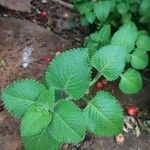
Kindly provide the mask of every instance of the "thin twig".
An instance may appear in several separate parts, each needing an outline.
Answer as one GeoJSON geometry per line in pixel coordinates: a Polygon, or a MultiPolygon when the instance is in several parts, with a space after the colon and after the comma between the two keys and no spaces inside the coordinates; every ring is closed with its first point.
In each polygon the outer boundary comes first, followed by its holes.
{"type": "Polygon", "coordinates": [[[57,3],[58,3],[63,6],[67,7],[71,9],[75,8],[74,7],[73,5],[68,3],[61,0],[50,0],[57,3]]]}

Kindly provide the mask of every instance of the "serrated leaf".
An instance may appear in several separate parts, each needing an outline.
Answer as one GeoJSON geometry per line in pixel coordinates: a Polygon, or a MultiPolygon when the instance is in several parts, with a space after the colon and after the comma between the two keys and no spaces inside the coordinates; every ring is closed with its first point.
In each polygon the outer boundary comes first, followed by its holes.
{"type": "Polygon", "coordinates": [[[136,38],[137,40],[137,30],[135,26],[136,25],[131,24],[133,23],[127,23],[129,24],[125,24],[116,32],[115,33],[113,36],[111,40],[111,44],[115,45],[119,45],[124,46],[126,47],[129,53],[134,49],[136,38]]]}
{"type": "Polygon", "coordinates": [[[145,35],[141,36],[140,36],[137,41],[136,43],[137,47],[138,48],[143,50],[144,51],[150,51],[150,37],[149,37],[145,35]]]}
{"type": "Polygon", "coordinates": [[[88,103],[87,107],[83,111],[86,124],[87,124],[89,130],[90,130],[94,133],[100,136],[112,136],[117,134],[121,132],[123,127],[123,111],[121,107],[118,102],[117,102],[115,97],[108,93],[103,91],[99,92],[98,92],[94,98],[88,103]]]}
{"type": "Polygon", "coordinates": [[[45,129],[43,130],[42,131],[42,132],[38,134],[30,136],[27,136],[23,137],[23,140],[25,147],[26,150],[59,150],[60,146],[60,143],[59,143],[55,140],[49,136],[46,129],[45,129]]]}
{"type": "Polygon", "coordinates": [[[119,75],[123,72],[125,65],[127,55],[126,48],[125,48],[121,46],[108,45],[108,46],[103,47],[97,52],[96,52],[92,58],[92,64],[106,79],[110,81],[114,80],[119,77],[119,75]]]}
{"type": "Polygon", "coordinates": [[[149,12],[150,8],[150,1],[148,0],[143,0],[140,5],[140,9],[138,10],[140,10],[140,14],[147,17],[150,17],[150,10],[149,12]]]}
{"type": "Polygon", "coordinates": [[[149,35],[147,31],[145,30],[142,30],[138,31],[138,38],[141,36],[148,36],[149,35]]]}
{"type": "Polygon", "coordinates": [[[143,69],[147,67],[149,60],[148,54],[147,53],[142,51],[143,50],[138,49],[137,48],[131,56],[131,64],[133,68],[138,69],[143,69]]]}
{"type": "Polygon", "coordinates": [[[129,68],[125,73],[121,75],[121,79],[119,85],[120,90],[124,93],[127,94],[131,94],[138,93],[140,90],[142,86],[142,78],[139,72],[134,69],[129,68]]]}
{"type": "Polygon", "coordinates": [[[92,10],[92,12],[90,12],[86,14],[86,18],[88,21],[89,22],[92,24],[95,20],[96,18],[95,14],[92,10]]]}
{"type": "Polygon", "coordinates": [[[56,107],[56,108],[53,115],[52,121],[49,126],[48,128],[50,136],[51,136],[56,140],[63,143],[77,143],[83,140],[85,136],[85,126],[81,110],[73,103],[69,101],[67,101],[61,100],[56,107]]]}
{"type": "Polygon", "coordinates": [[[89,61],[88,50],[89,49],[84,48],[82,49],[73,49],[69,51],[65,52],[63,52],[60,56],[55,58],[50,64],[49,66],[46,75],[47,83],[50,87],[51,82],[55,87],[57,89],[58,89],[62,90],[71,97],[75,99],[77,99],[83,96],[87,90],[90,82],[90,67],[88,61],[89,61]]]}
{"type": "Polygon", "coordinates": [[[107,18],[109,14],[110,10],[110,2],[108,1],[99,1],[95,3],[94,6],[94,11],[95,13],[97,18],[101,21],[105,21],[107,18]]]}
{"type": "Polygon", "coordinates": [[[106,24],[106,26],[105,24],[99,32],[100,36],[100,39],[101,45],[107,44],[110,40],[111,32],[111,26],[108,24],[106,24]]]}
{"type": "Polygon", "coordinates": [[[117,6],[118,12],[123,15],[126,13],[127,13],[127,12],[129,9],[129,4],[127,3],[121,2],[123,3],[119,3],[117,6]]]}
{"type": "Polygon", "coordinates": [[[2,98],[6,109],[15,116],[21,118],[25,113],[31,106],[35,104],[36,101],[42,92],[44,92],[46,89],[43,85],[38,82],[37,82],[33,80],[22,80],[15,82],[4,89],[2,93],[2,98]]]}
{"type": "Polygon", "coordinates": [[[37,101],[37,104],[48,110],[53,110],[54,103],[55,99],[55,93],[53,88],[50,89],[42,93],[37,101]]]}
{"type": "Polygon", "coordinates": [[[99,32],[94,32],[96,33],[92,33],[90,36],[90,39],[93,41],[98,43],[100,40],[100,36],[99,32]]]}
{"type": "Polygon", "coordinates": [[[52,116],[52,114],[50,112],[46,111],[39,107],[35,106],[32,107],[26,112],[21,121],[21,135],[24,136],[29,136],[34,135],[40,133],[43,129],[47,127],[51,120],[52,116]]]}
{"type": "Polygon", "coordinates": [[[76,6],[77,10],[79,11],[81,15],[89,13],[94,7],[94,4],[91,2],[84,2],[82,3],[81,3],[77,5],[76,6]]]}

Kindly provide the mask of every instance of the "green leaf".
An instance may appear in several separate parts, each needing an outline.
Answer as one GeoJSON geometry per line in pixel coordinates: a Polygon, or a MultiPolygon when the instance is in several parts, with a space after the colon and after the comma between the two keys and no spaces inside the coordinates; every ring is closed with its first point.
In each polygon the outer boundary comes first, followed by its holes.
{"type": "Polygon", "coordinates": [[[150,1],[148,0],[143,0],[140,5],[140,14],[148,18],[150,17],[150,10],[149,12],[150,8],[150,1]]]}
{"type": "Polygon", "coordinates": [[[98,32],[94,32],[96,33],[92,33],[90,36],[90,39],[93,41],[98,43],[100,40],[100,34],[98,32]]]}
{"type": "Polygon", "coordinates": [[[96,18],[95,14],[92,10],[92,12],[90,12],[86,14],[86,18],[88,21],[89,22],[92,24],[95,20],[96,18]]]}
{"type": "Polygon", "coordinates": [[[150,51],[150,37],[149,37],[145,35],[141,36],[140,36],[137,41],[136,43],[137,47],[138,48],[143,50],[144,51],[150,51]]]}
{"type": "Polygon", "coordinates": [[[141,36],[148,36],[149,35],[147,31],[145,30],[142,30],[138,31],[138,38],[141,36]]]}
{"type": "Polygon", "coordinates": [[[42,93],[37,101],[37,104],[48,110],[53,110],[54,103],[55,99],[55,95],[54,88],[53,90],[52,88],[42,93]]]}
{"type": "Polygon", "coordinates": [[[123,127],[123,111],[121,107],[117,101],[115,97],[108,93],[103,91],[99,92],[98,92],[94,98],[89,102],[87,106],[84,110],[83,112],[84,114],[85,121],[89,129],[90,130],[94,133],[100,136],[112,136],[117,134],[121,132],[123,127]]]}
{"type": "Polygon", "coordinates": [[[119,85],[120,90],[124,93],[127,94],[131,94],[138,93],[140,90],[142,86],[142,78],[139,72],[134,69],[129,68],[125,73],[121,75],[121,79],[119,85]]]}
{"type": "Polygon", "coordinates": [[[148,54],[147,53],[142,51],[143,50],[138,49],[137,48],[131,56],[131,64],[133,68],[138,69],[143,69],[147,67],[149,60],[148,54]]]}
{"type": "Polygon", "coordinates": [[[123,3],[119,3],[117,6],[118,12],[123,15],[126,13],[127,13],[127,12],[129,9],[129,4],[127,3],[121,2],[123,3]]]}
{"type": "Polygon", "coordinates": [[[13,115],[20,118],[21,117],[25,114],[25,113],[31,106],[35,104],[36,100],[39,98],[40,94],[44,92],[46,89],[43,85],[38,82],[37,82],[33,80],[21,80],[16,82],[15,82],[4,89],[2,93],[2,98],[4,102],[5,108],[13,115]]]}
{"type": "Polygon", "coordinates": [[[134,49],[136,38],[137,40],[137,30],[135,26],[136,25],[134,25],[130,23],[129,24],[125,24],[116,32],[115,33],[112,38],[111,41],[112,44],[115,45],[121,45],[126,47],[129,53],[134,49]]]}
{"type": "Polygon", "coordinates": [[[56,107],[56,108],[53,115],[52,121],[49,126],[49,132],[50,136],[51,136],[56,140],[63,143],[77,143],[83,140],[85,136],[85,126],[81,110],[73,103],[69,101],[61,100],[56,107]]]}
{"type": "Polygon", "coordinates": [[[131,22],[131,17],[132,19],[131,13],[127,13],[123,15],[122,18],[124,24],[127,23],[131,22]]]}
{"type": "Polygon", "coordinates": [[[25,147],[26,150],[59,150],[60,146],[60,144],[55,140],[49,136],[46,129],[45,129],[43,130],[42,131],[42,132],[38,134],[30,136],[24,136],[23,139],[25,147]]]}
{"type": "Polygon", "coordinates": [[[87,90],[89,86],[90,80],[90,67],[88,61],[89,61],[88,50],[89,49],[83,48],[79,49],[73,49],[69,51],[65,52],[63,52],[60,56],[55,58],[50,64],[47,71],[46,76],[48,86],[50,86],[51,82],[55,87],[57,89],[62,90],[71,97],[75,99],[77,99],[83,96],[87,90]]]}
{"type": "Polygon", "coordinates": [[[87,19],[86,20],[86,16],[81,16],[80,22],[81,24],[81,26],[85,26],[89,25],[89,23],[87,19]]]}
{"type": "Polygon", "coordinates": [[[107,18],[109,14],[110,10],[110,2],[108,1],[99,1],[95,3],[94,6],[94,11],[95,13],[97,18],[101,21],[105,21],[107,18]]]}
{"type": "Polygon", "coordinates": [[[107,24],[102,27],[103,28],[99,31],[100,37],[101,46],[102,45],[106,44],[110,41],[111,33],[111,26],[108,24],[107,24]]]}
{"type": "Polygon", "coordinates": [[[108,45],[108,46],[103,47],[97,52],[96,52],[92,58],[92,64],[106,79],[110,81],[117,79],[122,72],[123,72],[125,65],[127,55],[126,48],[125,48],[121,46],[108,45]]]}
{"type": "Polygon", "coordinates": [[[52,116],[52,114],[47,111],[46,111],[39,107],[35,106],[32,107],[26,112],[21,121],[21,135],[24,136],[29,136],[34,135],[40,133],[43,129],[47,127],[51,120],[52,116]]]}
{"type": "Polygon", "coordinates": [[[77,10],[79,11],[81,15],[89,13],[94,7],[94,4],[91,2],[84,2],[82,3],[81,3],[77,5],[76,6],[77,10]]]}

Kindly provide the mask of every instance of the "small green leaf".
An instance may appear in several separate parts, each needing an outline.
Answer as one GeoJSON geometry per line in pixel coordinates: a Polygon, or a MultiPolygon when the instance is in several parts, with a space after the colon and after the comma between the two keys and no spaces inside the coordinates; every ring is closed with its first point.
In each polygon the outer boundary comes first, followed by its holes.
{"type": "Polygon", "coordinates": [[[122,72],[123,72],[125,65],[127,55],[126,48],[125,48],[121,46],[108,45],[108,46],[103,47],[97,52],[96,52],[92,58],[92,64],[106,79],[110,81],[117,79],[122,72]]]}
{"type": "Polygon", "coordinates": [[[100,40],[100,34],[98,32],[94,32],[96,33],[92,33],[90,36],[90,39],[93,41],[98,43],[100,40]]]}
{"type": "Polygon", "coordinates": [[[127,13],[123,15],[122,18],[124,24],[127,23],[131,22],[131,17],[132,19],[131,13],[127,13]]]}
{"type": "Polygon", "coordinates": [[[108,93],[103,91],[100,92],[99,91],[93,99],[92,99],[84,110],[83,112],[84,114],[85,121],[89,129],[90,130],[94,133],[100,136],[112,136],[117,134],[121,132],[123,127],[123,111],[121,107],[117,101],[115,97],[108,93]]]}
{"type": "Polygon", "coordinates": [[[147,67],[149,60],[148,54],[147,53],[142,51],[143,50],[138,49],[137,48],[131,56],[131,64],[133,68],[138,69],[143,69],[147,67]]]}
{"type": "Polygon", "coordinates": [[[111,26],[108,24],[106,24],[106,26],[105,24],[99,32],[100,36],[100,41],[102,46],[106,44],[110,41],[111,33],[111,26]]]}
{"type": "Polygon", "coordinates": [[[138,93],[140,90],[142,86],[142,78],[139,72],[134,69],[129,68],[125,73],[121,75],[121,79],[119,85],[120,90],[124,93],[127,94],[131,94],[138,93]]]}
{"type": "Polygon", "coordinates": [[[92,24],[95,20],[96,18],[95,14],[92,10],[92,12],[90,12],[86,14],[86,18],[88,21],[89,22],[92,24]]]}
{"type": "Polygon", "coordinates": [[[94,11],[95,13],[97,18],[101,21],[105,21],[107,18],[109,14],[110,10],[110,2],[108,1],[99,1],[95,3],[94,6],[94,11]]]}
{"type": "Polygon", "coordinates": [[[145,16],[145,17],[150,19],[150,10],[149,12],[150,8],[150,1],[148,0],[143,0],[140,5],[140,14],[144,16],[145,16]]]}
{"type": "Polygon", "coordinates": [[[70,101],[61,100],[56,107],[56,108],[53,115],[52,121],[49,126],[48,129],[50,136],[51,136],[56,140],[63,143],[77,143],[83,140],[85,136],[85,126],[81,110],[73,103],[70,101]]]}
{"type": "Polygon", "coordinates": [[[136,43],[137,47],[138,48],[143,50],[144,51],[150,51],[150,37],[149,37],[145,35],[141,36],[140,36],[137,41],[136,43]]]}
{"type": "Polygon", "coordinates": [[[55,98],[55,94],[54,89],[52,89],[52,88],[42,93],[37,101],[37,104],[43,107],[44,108],[50,110],[48,109],[52,110],[54,105],[55,98]]]}
{"type": "Polygon", "coordinates": [[[89,86],[90,80],[90,67],[89,62],[88,49],[80,48],[82,49],[73,49],[69,51],[65,52],[63,52],[60,56],[55,58],[50,64],[47,71],[46,76],[48,86],[50,86],[52,83],[56,89],[62,90],[71,97],[75,99],[77,99],[83,96],[87,90],[89,86]]]}
{"type": "Polygon", "coordinates": [[[2,98],[4,102],[5,108],[13,115],[19,117],[19,118],[23,116],[28,109],[33,105],[34,105],[38,98],[39,98],[40,94],[44,92],[46,89],[43,85],[38,82],[37,82],[33,80],[21,80],[16,82],[15,82],[4,89],[2,93],[2,98]]]}
{"type": "Polygon", "coordinates": [[[42,130],[42,132],[38,134],[30,136],[24,136],[23,139],[25,147],[26,150],[59,150],[60,146],[60,143],[59,143],[55,140],[49,136],[46,129],[42,130]]]}
{"type": "Polygon", "coordinates": [[[127,23],[129,24],[124,24],[113,36],[111,40],[111,43],[114,45],[121,45],[126,47],[129,53],[134,49],[136,38],[137,40],[137,30],[135,26],[136,25],[131,24],[133,23],[127,23]]]}
{"type": "Polygon", "coordinates": [[[21,135],[24,136],[29,136],[34,135],[40,133],[43,129],[47,127],[51,120],[52,116],[52,114],[47,111],[46,111],[39,107],[35,106],[32,107],[27,111],[21,121],[21,135]]]}
{"type": "Polygon", "coordinates": [[[89,23],[87,19],[86,20],[86,16],[81,16],[80,23],[81,23],[81,27],[82,25],[83,27],[89,25],[89,23]]]}
{"type": "Polygon", "coordinates": [[[123,3],[119,3],[117,6],[118,12],[123,15],[126,13],[127,13],[127,12],[129,9],[129,4],[127,3],[121,2],[123,3]]]}
{"type": "Polygon", "coordinates": [[[145,30],[142,30],[138,31],[138,38],[141,36],[148,36],[149,35],[147,31],[145,30]]]}
{"type": "Polygon", "coordinates": [[[94,7],[94,4],[91,2],[83,2],[85,3],[81,3],[77,5],[76,6],[77,10],[79,11],[81,15],[89,13],[94,7]]]}

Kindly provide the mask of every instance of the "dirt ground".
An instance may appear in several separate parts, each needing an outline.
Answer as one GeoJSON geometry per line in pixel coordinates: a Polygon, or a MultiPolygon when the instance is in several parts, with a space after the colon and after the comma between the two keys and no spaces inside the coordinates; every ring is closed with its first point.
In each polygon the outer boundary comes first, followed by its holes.
{"type": "MultiPolygon", "coordinates": [[[[53,3],[49,0],[47,4],[42,4],[41,1],[35,0],[32,3],[31,12],[26,13],[5,9],[7,8],[0,7],[0,58],[1,62],[0,67],[0,87],[1,89],[16,80],[28,78],[36,79],[40,80],[46,69],[48,64],[43,61],[43,57],[50,54],[53,58],[55,51],[62,51],[74,47],[78,47],[82,45],[83,40],[90,32],[90,28],[80,27],[79,24],[79,17],[77,13],[72,10],[68,9],[57,4],[53,3]],[[48,14],[47,18],[42,18],[38,13],[39,10],[45,10],[48,14]],[[27,65],[28,66],[24,66],[23,58],[26,52],[28,56],[29,61],[27,65]]],[[[88,132],[85,140],[77,145],[64,145],[61,150],[131,150],[148,150],[150,143],[150,134],[144,130],[141,129],[141,134],[138,138],[133,132],[124,133],[125,139],[124,143],[120,144],[116,143],[113,137],[108,138],[98,137],[89,133],[88,132]]],[[[22,142],[19,131],[19,120],[12,118],[8,112],[4,109],[1,99],[0,101],[0,150],[23,150],[22,142]]],[[[114,82],[109,82],[105,88],[113,94],[118,98],[125,111],[128,105],[133,104],[137,105],[142,113],[140,117],[141,120],[150,120],[150,81],[143,79],[144,84],[142,90],[138,94],[130,95],[126,95],[122,93],[118,88],[118,81],[114,82]]],[[[150,78],[150,70],[146,70],[141,72],[145,78],[150,78]]]]}

